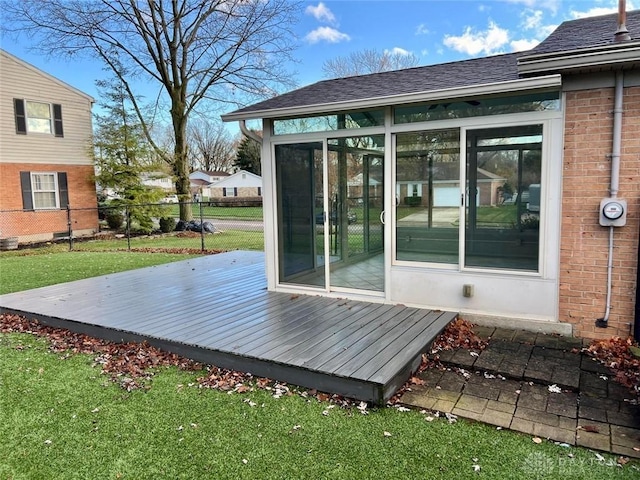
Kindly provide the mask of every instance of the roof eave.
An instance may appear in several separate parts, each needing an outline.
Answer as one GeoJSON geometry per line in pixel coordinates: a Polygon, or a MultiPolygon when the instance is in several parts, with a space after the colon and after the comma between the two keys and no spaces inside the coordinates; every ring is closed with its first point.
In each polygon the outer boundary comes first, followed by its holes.
{"type": "Polygon", "coordinates": [[[553,74],[532,78],[528,78],[484,84],[435,90],[406,94],[394,95],[348,101],[270,109],[257,110],[246,112],[232,112],[221,116],[222,120],[226,122],[270,118],[285,118],[324,114],[331,112],[361,109],[378,108],[390,105],[394,105],[432,101],[443,99],[464,98],[519,91],[547,89],[561,86],[561,75],[553,74]]]}
{"type": "Polygon", "coordinates": [[[640,41],[615,45],[610,45],[577,50],[521,56],[518,60],[518,72],[522,75],[569,71],[589,68],[630,64],[628,65],[638,64],[640,57],[640,41]]]}

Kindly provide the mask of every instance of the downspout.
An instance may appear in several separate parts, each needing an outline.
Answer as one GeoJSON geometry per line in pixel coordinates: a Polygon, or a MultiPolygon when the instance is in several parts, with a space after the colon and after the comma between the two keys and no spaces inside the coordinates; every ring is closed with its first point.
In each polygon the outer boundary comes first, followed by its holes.
{"type": "MultiPolygon", "coordinates": [[[[617,198],[619,187],[620,163],[621,150],[622,130],[623,100],[624,75],[622,70],[618,70],[615,75],[614,107],[613,114],[613,133],[611,163],[611,171],[610,198],[617,198]]],[[[609,225],[609,240],[607,270],[607,284],[606,307],[604,317],[596,320],[596,327],[607,328],[611,307],[612,274],[613,266],[613,261],[614,227],[609,225]]]]}
{"type": "Polygon", "coordinates": [[[254,132],[249,129],[246,125],[246,121],[244,120],[239,120],[239,126],[242,133],[247,137],[255,141],[260,145],[262,145],[262,137],[261,137],[254,132]]]}

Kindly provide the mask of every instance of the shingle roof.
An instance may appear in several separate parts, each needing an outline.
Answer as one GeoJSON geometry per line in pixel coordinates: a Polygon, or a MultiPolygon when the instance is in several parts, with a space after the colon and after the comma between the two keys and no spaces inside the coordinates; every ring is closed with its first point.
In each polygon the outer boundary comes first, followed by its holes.
{"type": "Polygon", "coordinates": [[[321,81],[313,84],[233,112],[238,113],[335,103],[424,92],[443,89],[501,82],[518,79],[517,62],[517,53],[488,57],[380,73],[321,81]]]}
{"type": "MultiPolygon", "coordinates": [[[[534,54],[554,53],[615,44],[614,37],[618,23],[618,14],[578,19],[564,22],[540,44],[527,53],[534,54]]],[[[640,40],[640,10],[627,12],[626,25],[632,39],[636,41],[640,40]]]]}

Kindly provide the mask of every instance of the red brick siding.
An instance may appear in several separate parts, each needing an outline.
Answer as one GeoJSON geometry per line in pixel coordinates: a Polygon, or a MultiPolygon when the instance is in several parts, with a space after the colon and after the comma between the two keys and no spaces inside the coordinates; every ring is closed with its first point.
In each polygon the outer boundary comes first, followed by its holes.
{"type": "Polygon", "coordinates": [[[614,229],[614,253],[611,309],[608,329],[595,328],[595,320],[604,316],[606,305],[608,246],[609,229],[598,224],[600,199],[609,196],[612,143],[612,126],[614,90],[610,88],[572,92],[567,92],[564,150],[562,220],[560,271],[559,316],[561,321],[574,324],[574,335],[587,338],[602,338],[614,335],[627,336],[634,319],[639,232],[640,179],[640,86],[624,89],[624,107],[619,196],[628,202],[627,226],[614,229]]]}
{"type": "Polygon", "coordinates": [[[74,211],[72,215],[72,230],[77,231],[98,230],[97,204],[95,186],[93,179],[94,170],[92,166],[24,164],[0,163],[0,236],[5,237],[12,236],[25,237],[29,236],[41,238],[51,237],[53,233],[68,231],[67,214],[66,210],[34,211],[23,211],[20,177],[20,171],[59,172],[66,172],[69,196],[69,203],[72,209],[88,208],[90,210],[74,211]]]}

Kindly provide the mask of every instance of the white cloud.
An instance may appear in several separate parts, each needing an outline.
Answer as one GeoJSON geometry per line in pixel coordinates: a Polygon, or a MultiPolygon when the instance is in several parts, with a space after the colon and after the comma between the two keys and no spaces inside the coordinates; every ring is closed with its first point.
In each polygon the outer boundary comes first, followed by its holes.
{"type": "Polygon", "coordinates": [[[332,24],[336,22],[335,16],[327,6],[321,1],[317,6],[310,5],[306,7],[305,14],[311,15],[319,21],[324,21],[332,24]]]}
{"type": "Polygon", "coordinates": [[[424,23],[421,24],[417,26],[415,34],[417,35],[422,35],[431,33],[430,32],[430,31],[424,23]]]}
{"type": "Polygon", "coordinates": [[[527,9],[521,14],[522,20],[521,25],[523,29],[528,30],[537,29],[541,27],[542,23],[543,12],[540,10],[531,10],[527,9]]]}
{"type": "MultiPolygon", "coordinates": [[[[612,7],[594,7],[586,11],[571,10],[570,14],[573,19],[583,18],[610,14],[618,12],[617,2],[612,2],[612,7]]],[[[626,6],[628,11],[634,10],[635,8],[632,1],[627,1],[626,6]]]]}
{"type": "Polygon", "coordinates": [[[331,27],[322,26],[324,27],[319,27],[314,30],[310,32],[305,36],[305,40],[311,43],[317,43],[323,41],[330,43],[337,43],[350,40],[350,36],[335,29],[331,27]]]}
{"type": "Polygon", "coordinates": [[[482,31],[473,31],[471,27],[466,27],[463,34],[459,36],[446,35],[443,41],[444,45],[457,51],[471,55],[475,55],[482,53],[488,55],[500,52],[502,48],[509,42],[509,31],[501,28],[493,22],[490,22],[488,30],[482,31]]]}
{"type": "Polygon", "coordinates": [[[535,39],[523,39],[521,40],[515,40],[510,42],[510,47],[513,52],[517,52],[530,50],[536,46],[541,42],[535,39]]]}
{"type": "Polygon", "coordinates": [[[411,55],[411,52],[402,48],[398,47],[394,47],[392,50],[385,49],[384,52],[392,55],[404,56],[408,56],[411,55]]]}

